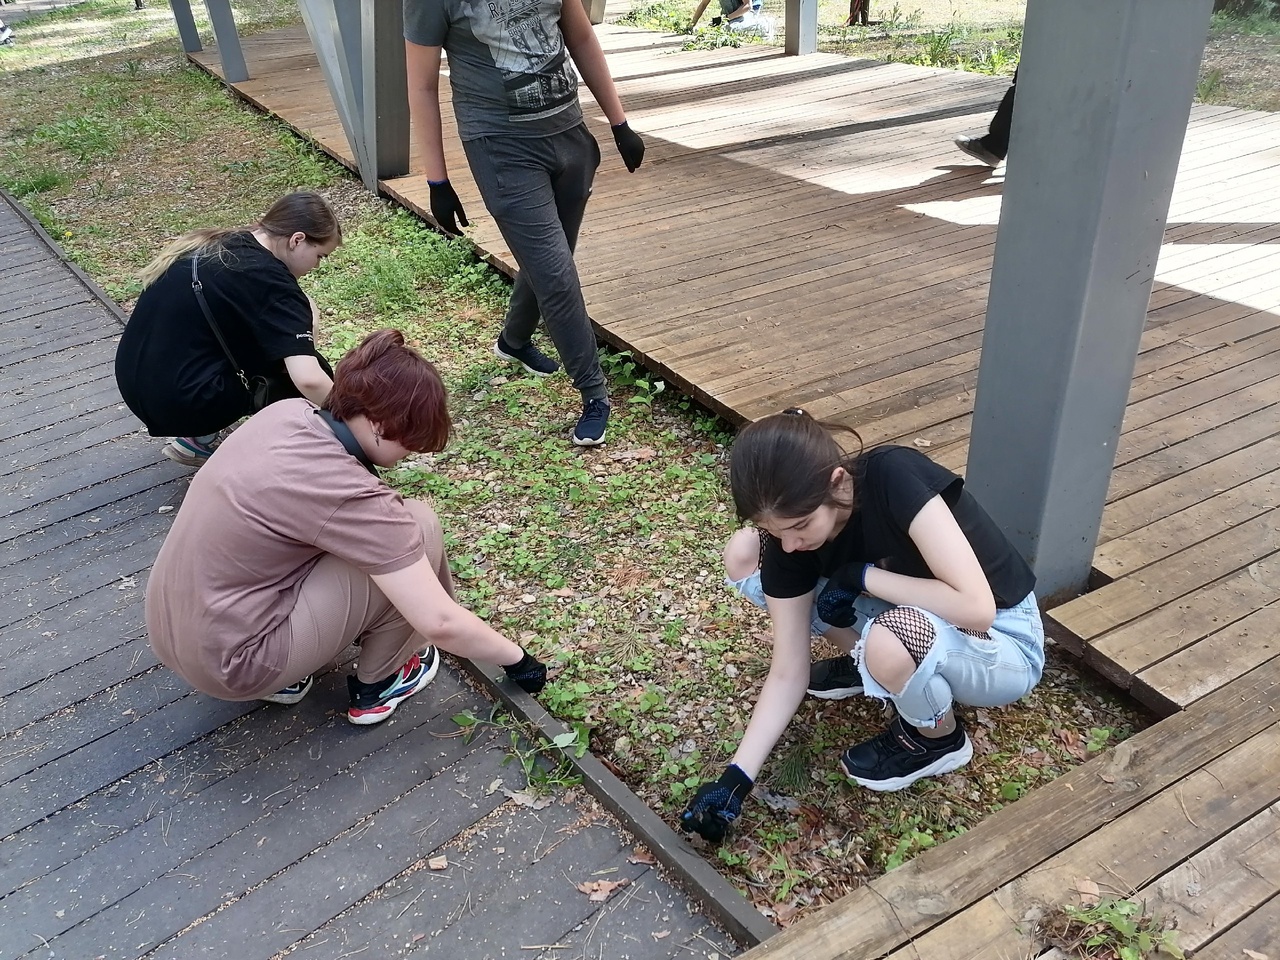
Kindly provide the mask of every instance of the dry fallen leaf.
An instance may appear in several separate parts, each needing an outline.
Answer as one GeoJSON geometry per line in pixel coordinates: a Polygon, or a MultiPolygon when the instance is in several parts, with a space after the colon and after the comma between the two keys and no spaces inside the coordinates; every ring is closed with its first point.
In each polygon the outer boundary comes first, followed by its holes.
{"type": "Polygon", "coordinates": [[[447,856],[441,855],[428,859],[428,865],[429,869],[437,871],[444,870],[449,866],[447,856]]]}
{"type": "Polygon", "coordinates": [[[627,859],[627,863],[653,865],[657,863],[656,858],[646,847],[638,845],[633,850],[631,854],[627,859]]]}
{"type": "Polygon", "coordinates": [[[913,445],[920,448],[927,448],[932,446],[932,441],[922,438],[917,437],[912,440],[913,445]]]}
{"type": "Polygon", "coordinates": [[[669,930],[653,932],[652,931],[651,935],[655,941],[663,939],[671,935],[669,930]]]}
{"type": "Polygon", "coordinates": [[[1075,887],[1080,897],[1082,906],[1087,907],[1095,906],[1101,901],[1100,890],[1097,883],[1088,878],[1077,878],[1075,881],[1075,887]]]}
{"type": "Polygon", "coordinates": [[[585,882],[577,884],[577,889],[581,892],[587,894],[591,902],[606,902],[615,890],[630,883],[630,879],[622,879],[617,881],[604,880],[585,882]]]}
{"type": "Polygon", "coordinates": [[[542,810],[554,803],[555,797],[548,795],[536,795],[527,790],[513,791],[503,788],[502,792],[518,805],[535,810],[542,810]]]}
{"type": "Polygon", "coordinates": [[[1245,948],[1242,953],[1251,960],[1270,960],[1268,955],[1260,952],[1245,948]]]}

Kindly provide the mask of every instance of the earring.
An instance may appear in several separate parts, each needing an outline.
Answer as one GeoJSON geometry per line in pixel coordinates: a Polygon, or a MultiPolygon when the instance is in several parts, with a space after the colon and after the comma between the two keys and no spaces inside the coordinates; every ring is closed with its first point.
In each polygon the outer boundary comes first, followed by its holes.
{"type": "Polygon", "coordinates": [[[375,445],[379,445],[382,438],[382,434],[375,432],[375,445]]]}

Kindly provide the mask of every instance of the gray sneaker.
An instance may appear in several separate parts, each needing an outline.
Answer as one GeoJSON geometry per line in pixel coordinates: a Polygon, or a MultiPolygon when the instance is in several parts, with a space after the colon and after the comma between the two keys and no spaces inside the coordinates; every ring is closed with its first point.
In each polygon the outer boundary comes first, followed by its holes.
{"type": "Polygon", "coordinates": [[[807,691],[809,695],[821,699],[834,700],[845,699],[862,694],[865,690],[856,665],[851,655],[845,655],[814,662],[811,666],[810,677],[807,691]]]}
{"type": "Polygon", "coordinates": [[[962,136],[955,137],[954,143],[964,153],[993,168],[997,167],[1005,159],[997,155],[985,147],[981,137],[962,136]]]}

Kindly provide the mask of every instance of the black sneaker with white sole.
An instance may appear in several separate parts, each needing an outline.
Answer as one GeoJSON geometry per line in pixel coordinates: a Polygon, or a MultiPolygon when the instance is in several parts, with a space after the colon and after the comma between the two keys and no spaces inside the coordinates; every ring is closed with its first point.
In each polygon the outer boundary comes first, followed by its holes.
{"type": "Polygon", "coordinates": [[[585,400],[582,414],[574,430],[573,443],[579,446],[595,446],[603,444],[606,439],[606,430],[611,406],[607,399],[594,398],[585,400]]]}
{"type": "Polygon", "coordinates": [[[311,691],[314,681],[314,675],[307,675],[298,681],[272,694],[259,698],[266,702],[284,705],[294,705],[301,701],[311,691]]]}
{"type": "Polygon", "coordinates": [[[820,699],[837,700],[850,698],[862,694],[864,688],[855,662],[851,656],[845,655],[817,661],[811,664],[810,675],[807,691],[809,695],[820,699]]]}
{"type": "Polygon", "coordinates": [[[985,144],[982,137],[962,136],[955,137],[954,142],[958,149],[992,168],[998,167],[1004,158],[991,151],[985,144]]]}
{"type": "Polygon", "coordinates": [[[972,756],[972,745],[959,722],[953,735],[935,740],[914,732],[906,726],[900,717],[895,717],[886,730],[874,738],[849,748],[842,757],[841,767],[845,775],[860,785],[880,792],[901,790],[922,778],[951,772],[968,763],[972,756]]]}
{"type": "Polygon", "coordinates": [[[549,357],[531,343],[519,348],[510,346],[500,332],[493,349],[494,354],[498,357],[521,365],[528,372],[540,377],[551,376],[560,370],[560,364],[549,357]]]}

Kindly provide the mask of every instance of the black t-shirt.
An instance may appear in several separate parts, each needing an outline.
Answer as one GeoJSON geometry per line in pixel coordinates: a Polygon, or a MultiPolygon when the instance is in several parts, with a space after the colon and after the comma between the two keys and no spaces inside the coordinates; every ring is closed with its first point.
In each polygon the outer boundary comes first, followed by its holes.
{"type": "Polygon", "coordinates": [[[937,495],[941,495],[970,543],[986,575],[998,607],[1005,608],[1018,604],[1034,588],[1035,575],[990,517],[965,488],[962,479],[912,448],[888,445],[868,450],[855,461],[854,472],[859,505],[836,538],[815,550],[786,553],[775,538],[767,536],[760,573],[765,594],[779,599],[801,596],[815,589],[819,577],[827,577],[848,563],[877,563],[896,573],[919,578],[935,578],[908,534],[909,526],[924,505],[937,495]]]}
{"type": "MultiPolygon", "coordinates": [[[[181,258],[140,295],[117,348],[116,372],[123,399],[155,435],[196,435],[215,432],[250,411],[249,397],[201,311],[191,286],[191,259],[181,258]]],[[[315,355],[310,302],[284,263],[245,232],[224,238],[222,253],[200,258],[198,275],[209,307],[235,359],[249,375],[282,375],[284,357],[315,355]]]]}

